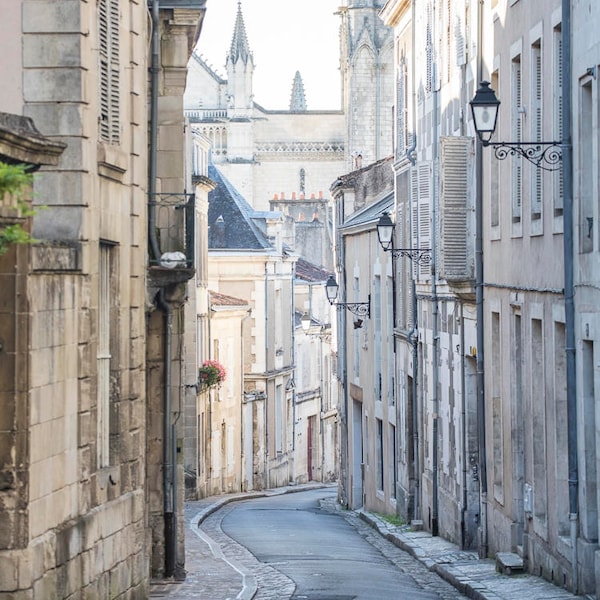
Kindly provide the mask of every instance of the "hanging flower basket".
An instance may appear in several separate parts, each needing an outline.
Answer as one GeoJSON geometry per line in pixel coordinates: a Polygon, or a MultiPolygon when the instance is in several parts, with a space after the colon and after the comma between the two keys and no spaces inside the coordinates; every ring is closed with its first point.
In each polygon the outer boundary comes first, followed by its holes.
{"type": "Polygon", "coordinates": [[[226,378],[226,370],[217,360],[205,360],[199,370],[199,382],[202,387],[210,387],[221,384],[226,378]]]}

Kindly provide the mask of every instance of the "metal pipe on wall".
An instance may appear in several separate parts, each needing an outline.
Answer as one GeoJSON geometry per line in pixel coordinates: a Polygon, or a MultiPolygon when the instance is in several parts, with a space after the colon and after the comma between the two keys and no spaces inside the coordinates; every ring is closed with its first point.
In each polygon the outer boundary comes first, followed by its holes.
{"type": "MultiPolygon", "coordinates": [[[[485,417],[484,342],[484,311],[483,284],[484,280],[483,247],[483,184],[482,179],[483,173],[482,150],[481,144],[476,144],[476,198],[475,203],[476,225],[475,254],[476,286],[477,360],[477,413],[480,486],[480,525],[479,556],[487,559],[488,545],[487,522],[487,469],[486,446],[485,417]]],[[[479,0],[477,18],[477,81],[483,81],[483,54],[482,50],[483,36],[483,0],[479,0]]]]}
{"type": "Polygon", "coordinates": [[[564,197],[563,202],[563,225],[565,317],[567,409],[568,437],[569,509],[572,573],[572,591],[577,594],[579,587],[577,539],[578,523],[578,458],[577,453],[578,441],[577,418],[576,368],[575,319],[574,295],[573,240],[573,186],[572,163],[572,94],[571,83],[572,79],[571,30],[571,0],[562,0],[562,107],[562,168],[564,197]]]}

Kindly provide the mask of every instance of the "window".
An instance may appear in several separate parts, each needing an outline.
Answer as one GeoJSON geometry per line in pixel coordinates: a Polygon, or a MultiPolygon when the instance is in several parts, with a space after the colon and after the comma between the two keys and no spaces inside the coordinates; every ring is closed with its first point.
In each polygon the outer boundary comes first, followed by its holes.
{"type": "Polygon", "coordinates": [[[113,144],[120,144],[120,100],[119,96],[120,80],[119,35],[119,0],[99,0],[98,4],[99,20],[99,111],[99,136],[101,141],[113,144]]]}
{"type": "Polygon", "coordinates": [[[395,499],[396,498],[397,478],[397,460],[396,437],[396,429],[394,425],[390,423],[389,428],[390,460],[391,472],[392,478],[391,497],[395,499]]]}
{"type": "MultiPolygon", "coordinates": [[[[542,52],[541,41],[539,40],[532,45],[531,52],[531,113],[532,141],[543,141],[542,126],[542,52]]],[[[542,200],[543,184],[543,170],[538,168],[531,169],[531,207],[532,233],[541,233],[542,200]],[[534,223],[537,220],[539,224],[534,223]]]]}
{"type": "Polygon", "coordinates": [[[381,277],[377,274],[374,279],[373,294],[373,300],[371,306],[374,334],[374,388],[375,400],[382,401],[382,374],[381,370],[382,354],[382,310],[381,301],[382,297],[381,292],[381,277]]]}
{"type": "Polygon", "coordinates": [[[495,499],[502,503],[504,502],[503,454],[503,426],[502,403],[502,366],[500,315],[498,312],[492,312],[491,317],[491,349],[492,351],[491,362],[495,367],[492,371],[492,433],[493,455],[492,459],[493,463],[493,487],[495,499]]]}
{"type": "MultiPolygon", "coordinates": [[[[552,88],[554,92],[553,102],[554,106],[553,115],[554,113],[554,140],[562,141],[563,136],[562,121],[562,37],[561,26],[559,25],[554,28],[553,36],[554,50],[553,79],[552,88]]],[[[554,172],[554,182],[553,180],[554,191],[553,195],[554,201],[554,216],[562,216],[563,212],[564,193],[563,182],[563,170],[559,169],[554,172]]]]}
{"type": "Polygon", "coordinates": [[[377,484],[377,490],[383,491],[384,487],[384,466],[383,462],[384,453],[383,430],[383,423],[381,419],[376,419],[376,457],[377,479],[376,486],[377,484]]]}
{"type": "Polygon", "coordinates": [[[275,391],[275,450],[278,454],[283,452],[284,438],[284,404],[283,389],[282,385],[278,384],[275,391]]]}
{"type": "Polygon", "coordinates": [[[546,381],[545,372],[543,323],[541,319],[531,319],[531,372],[535,374],[531,381],[532,431],[536,433],[532,434],[533,452],[533,484],[534,515],[544,523],[546,519],[547,485],[547,464],[546,459],[547,455],[546,442],[546,392],[545,385],[546,381]]]}
{"type": "MultiPolygon", "coordinates": [[[[511,74],[512,84],[512,118],[511,126],[512,140],[518,142],[522,142],[522,121],[521,123],[522,109],[521,62],[521,56],[515,56],[512,61],[512,70],[511,74]]],[[[512,158],[512,219],[513,223],[521,223],[522,194],[522,163],[519,155],[512,158]]]]}
{"type": "Polygon", "coordinates": [[[103,243],[100,246],[98,314],[98,336],[97,359],[98,384],[97,391],[97,463],[99,468],[109,466],[110,462],[110,377],[111,355],[111,299],[115,295],[111,292],[112,252],[112,245],[103,243]]]}

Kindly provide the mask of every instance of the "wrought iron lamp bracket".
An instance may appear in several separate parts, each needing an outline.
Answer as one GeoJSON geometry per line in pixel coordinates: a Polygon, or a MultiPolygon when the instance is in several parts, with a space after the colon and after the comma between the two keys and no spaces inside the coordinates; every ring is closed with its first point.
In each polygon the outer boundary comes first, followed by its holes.
{"type": "Polygon", "coordinates": [[[350,303],[334,302],[330,303],[340,312],[345,308],[355,315],[361,317],[370,317],[370,298],[368,302],[350,303]]]}
{"type": "Polygon", "coordinates": [[[482,146],[491,146],[494,150],[495,155],[497,159],[503,160],[510,156],[516,156],[524,158],[538,168],[548,171],[555,171],[560,168],[562,159],[562,143],[557,141],[547,142],[488,142],[482,142],[482,146]]]}
{"type": "Polygon", "coordinates": [[[408,258],[417,264],[426,265],[431,261],[431,248],[392,248],[386,251],[392,252],[392,258],[396,258],[403,256],[408,258]]]}

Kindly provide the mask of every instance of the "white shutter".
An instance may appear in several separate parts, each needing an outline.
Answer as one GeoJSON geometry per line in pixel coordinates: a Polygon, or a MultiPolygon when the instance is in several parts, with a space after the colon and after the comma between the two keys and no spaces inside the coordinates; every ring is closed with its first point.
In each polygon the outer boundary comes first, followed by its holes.
{"type": "MultiPolygon", "coordinates": [[[[430,191],[431,187],[431,171],[429,162],[424,161],[417,164],[417,166],[411,169],[411,217],[412,249],[422,249],[431,248],[431,233],[430,210],[431,195],[430,191]]],[[[431,271],[430,263],[420,263],[413,259],[413,276],[417,278],[429,278],[431,271]]]]}
{"type": "Polygon", "coordinates": [[[440,276],[447,280],[462,281],[472,279],[474,275],[470,249],[471,237],[468,226],[467,215],[469,203],[469,167],[472,154],[472,137],[441,137],[440,215],[440,276]]]}

